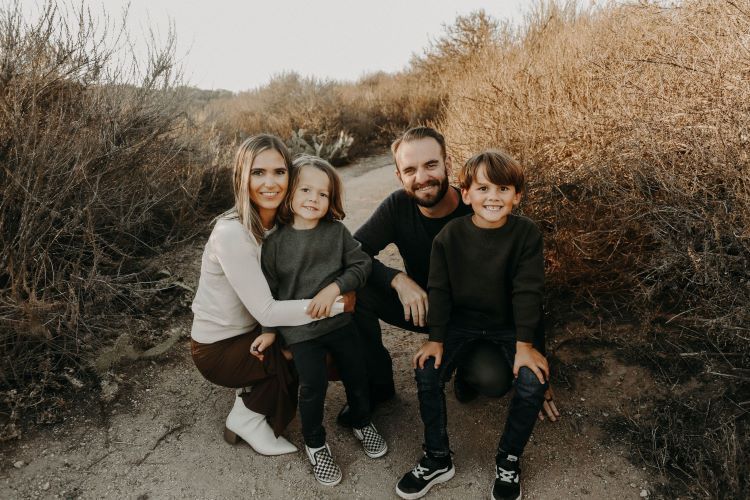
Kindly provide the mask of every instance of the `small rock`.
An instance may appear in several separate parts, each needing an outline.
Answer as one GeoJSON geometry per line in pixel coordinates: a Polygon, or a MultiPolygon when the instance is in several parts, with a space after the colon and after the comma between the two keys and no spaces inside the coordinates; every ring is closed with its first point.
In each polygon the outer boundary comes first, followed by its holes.
{"type": "Polygon", "coordinates": [[[635,483],[630,483],[630,485],[628,485],[632,488],[636,488],[637,487],[635,483]]]}
{"type": "Polygon", "coordinates": [[[286,466],[287,471],[288,470],[291,470],[291,463],[288,463],[286,466]]]}
{"type": "Polygon", "coordinates": [[[13,465],[15,468],[19,469],[26,465],[24,461],[19,460],[19,461],[14,462],[13,465]]]}
{"type": "Polygon", "coordinates": [[[649,496],[649,492],[645,489],[642,489],[640,492],[640,496],[641,498],[645,498],[649,496]]]}
{"type": "Polygon", "coordinates": [[[49,490],[50,486],[50,484],[49,482],[45,482],[42,486],[42,490],[46,491],[49,490]]]}

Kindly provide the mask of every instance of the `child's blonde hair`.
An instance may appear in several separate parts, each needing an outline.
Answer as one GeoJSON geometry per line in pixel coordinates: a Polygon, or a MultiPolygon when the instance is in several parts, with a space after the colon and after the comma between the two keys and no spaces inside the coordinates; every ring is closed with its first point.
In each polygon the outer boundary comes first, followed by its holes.
{"type": "Polygon", "coordinates": [[[480,167],[485,165],[486,175],[490,182],[497,185],[513,185],[518,193],[523,192],[525,181],[524,171],[519,162],[503,151],[495,149],[491,149],[482,152],[474,156],[467,161],[459,173],[458,180],[461,189],[469,189],[480,167]]]}
{"type": "Polygon", "coordinates": [[[343,207],[343,187],[339,176],[335,169],[330,163],[323,159],[312,155],[301,155],[292,162],[292,168],[290,172],[289,192],[279,209],[278,216],[278,220],[283,224],[289,224],[293,222],[294,214],[292,208],[292,199],[299,183],[301,169],[305,167],[311,167],[316,168],[326,174],[329,180],[329,204],[327,212],[323,218],[326,220],[342,220],[346,217],[343,207]]]}

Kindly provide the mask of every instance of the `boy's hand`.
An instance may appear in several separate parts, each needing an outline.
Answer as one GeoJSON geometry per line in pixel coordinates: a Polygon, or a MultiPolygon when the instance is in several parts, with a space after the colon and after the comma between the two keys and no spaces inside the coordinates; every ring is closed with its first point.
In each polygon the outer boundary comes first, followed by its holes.
{"type": "Polygon", "coordinates": [[[412,321],[415,326],[425,327],[426,323],[426,317],[428,309],[428,295],[422,288],[405,273],[401,272],[395,276],[391,282],[391,287],[396,291],[404,309],[404,317],[407,322],[412,321]]]}
{"type": "Polygon", "coordinates": [[[419,368],[424,370],[424,363],[431,357],[435,357],[434,368],[438,369],[442,361],[443,349],[443,342],[426,341],[413,357],[412,364],[413,369],[419,368]]]}
{"type": "Polygon", "coordinates": [[[264,360],[264,356],[263,352],[274,343],[276,337],[276,333],[266,332],[258,336],[252,343],[250,349],[250,354],[262,361],[264,360]]]}
{"type": "Polygon", "coordinates": [[[513,369],[514,377],[517,377],[521,367],[525,366],[534,372],[541,384],[544,384],[549,377],[549,367],[546,358],[529,343],[528,342],[516,342],[516,352],[513,369]]]}
{"type": "Polygon", "coordinates": [[[312,298],[307,311],[310,316],[315,319],[329,317],[333,303],[340,294],[339,286],[335,283],[332,283],[321,290],[312,298]]]}

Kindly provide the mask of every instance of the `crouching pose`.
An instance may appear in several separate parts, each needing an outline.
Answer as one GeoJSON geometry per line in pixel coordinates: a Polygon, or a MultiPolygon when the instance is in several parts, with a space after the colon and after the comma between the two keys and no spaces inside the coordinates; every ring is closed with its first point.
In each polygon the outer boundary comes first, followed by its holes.
{"type": "MultiPolygon", "coordinates": [[[[294,161],[291,180],[290,196],[280,209],[280,221],[285,224],[267,238],[262,254],[262,268],[274,296],[281,301],[313,296],[310,308],[313,315],[328,316],[336,298],[342,293],[352,291],[363,286],[371,269],[371,260],[340,221],[344,217],[340,179],[331,165],[317,157],[303,156],[294,161]]],[[[387,445],[371,422],[368,388],[363,351],[350,313],[299,326],[279,327],[279,331],[292,353],[300,380],[299,407],[306,452],[317,480],[324,485],[337,485],[342,477],[342,472],[332,457],[322,422],[327,383],[326,352],[332,355],[345,387],[354,435],[361,441],[365,453],[371,458],[382,457],[387,451],[387,445]]],[[[264,332],[250,346],[259,357],[274,343],[276,329],[264,328],[264,332]]]]}
{"type": "MultiPolygon", "coordinates": [[[[295,452],[297,448],[280,435],[296,414],[297,394],[297,377],[290,363],[291,354],[277,346],[267,351],[264,363],[250,354],[250,346],[261,332],[259,323],[267,325],[300,325],[312,322],[317,318],[308,314],[309,300],[274,301],[261,269],[261,245],[267,231],[274,227],[278,208],[287,195],[291,157],[284,143],[275,136],[261,134],[247,139],[239,147],[236,154],[233,173],[234,208],[218,218],[203,252],[199,285],[192,306],[194,317],[191,334],[193,359],[200,373],[212,383],[237,389],[232,408],[226,419],[224,438],[233,445],[244,440],[257,452],[264,455],[276,455],[295,452]]],[[[336,303],[337,313],[344,309],[343,304],[336,303]]]]}
{"type": "Polygon", "coordinates": [[[421,498],[433,485],[450,480],[455,473],[449,445],[444,387],[456,367],[463,366],[478,344],[491,343],[505,357],[515,376],[514,389],[504,430],[499,442],[495,459],[496,474],[491,496],[496,499],[521,499],[519,460],[529,439],[544,400],[549,373],[538,328],[541,321],[544,274],[541,233],[531,220],[511,213],[520,201],[524,186],[524,173],[517,162],[501,151],[487,151],[470,159],[461,170],[459,178],[463,202],[471,205],[474,214],[451,220],[434,239],[431,255],[428,283],[428,317],[429,339],[413,357],[421,415],[424,426],[424,455],[415,468],[404,475],[396,487],[397,494],[404,499],[421,498]]]}

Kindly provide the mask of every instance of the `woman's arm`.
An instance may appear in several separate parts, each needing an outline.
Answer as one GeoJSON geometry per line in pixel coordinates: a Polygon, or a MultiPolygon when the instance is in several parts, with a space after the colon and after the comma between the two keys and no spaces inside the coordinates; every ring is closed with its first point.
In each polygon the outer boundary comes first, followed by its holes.
{"type": "MultiPolygon", "coordinates": [[[[236,223],[217,224],[212,237],[215,255],[230,285],[250,314],[263,326],[296,326],[312,322],[313,318],[306,313],[310,300],[275,301],[262,271],[260,260],[260,245],[256,243],[238,221],[227,221],[236,223]]],[[[333,309],[334,314],[342,312],[343,306],[333,309]]]]}

